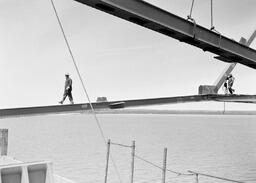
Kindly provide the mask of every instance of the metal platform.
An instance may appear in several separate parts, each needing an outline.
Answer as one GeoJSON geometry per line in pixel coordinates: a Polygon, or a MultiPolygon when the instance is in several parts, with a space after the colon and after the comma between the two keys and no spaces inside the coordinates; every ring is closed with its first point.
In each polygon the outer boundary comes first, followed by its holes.
{"type": "MultiPolygon", "coordinates": [[[[169,97],[155,98],[141,99],[127,100],[123,100],[104,102],[98,102],[92,103],[93,108],[97,111],[97,110],[112,109],[116,109],[133,107],[146,106],[156,105],[175,104],[181,103],[198,102],[216,101],[217,102],[227,102],[250,103],[256,103],[256,95],[229,95],[209,94],[204,95],[193,95],[185,96],[169,97]]],[[[12,117],[32,115],[52,114],[61,113],[71,113],[78,112],[76,113],[86,112],[90,112],[91,108],[89,103],[80,103],[82,104],[64,105],[45,106],[35,107],[18,108],[4,109],[0,109],[0,118],[8,117],[12,117]]]]}
{"type": "Polygon", "coordinates": [[[141,0],[74,0],[79,2],[113,15],[126,20],[160,33],[168,36],[178,40],[182,42],[185,42],[194,46],[200,48],[204,51],[208,51],[218,55],[226,62],[236,62],[247,66],[256,69],[256,50],[255,50],[235,41],[215,32],[198,25],[194,22],[188,21],[187,20],[177,16],[141,0]]]}

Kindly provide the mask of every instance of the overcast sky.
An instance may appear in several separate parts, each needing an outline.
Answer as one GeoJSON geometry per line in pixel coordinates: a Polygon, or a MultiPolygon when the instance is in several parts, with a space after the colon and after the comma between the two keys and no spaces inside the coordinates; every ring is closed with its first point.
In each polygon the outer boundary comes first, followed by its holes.
{"type": "MultiPolygon", "coordinates": [[[[56,6],[89,95],[93,102],[99,96],[105,96],[110,100],[161,97],[197,94],[199,85],[204,84],[212,85],[227,64],[213,59],[214,55],[168,37],[110,15],[91,8],[72,0],[54,0],[56,6]]],[[[69,72],[73,81],[73,94],[75,103],[88,102],[85,95],[65,43],[49,0],[0,0],[0,81],[1,85],[0,96],[0,108],[5,108],[50,105],[55,105],[62,98],[65,78],[64,73],[69,72]]],[[[241,36],[248,38],[256,28],[256,0],[213,0],[214,6],[214,25],[218,31],[228,37],[239,41],[241,36]]],[[[238,64],[233,73],[236,79],[234,86],[236,93],[256,94],[256,70],[238,64]]],[[[188,15],[190,10],[191,0],[146,0],[151,3],[184,18],[188,15]]],[[[193,15],[199,25],[210,28],[210,0],[195,0],[193,15]]],[[[256,40],[250,47],[256,49],[256,40]]]]}

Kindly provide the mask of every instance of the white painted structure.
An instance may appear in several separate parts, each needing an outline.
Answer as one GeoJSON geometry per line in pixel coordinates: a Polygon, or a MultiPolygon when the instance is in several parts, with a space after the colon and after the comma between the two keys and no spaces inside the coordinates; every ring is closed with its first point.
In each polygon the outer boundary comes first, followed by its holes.
{"type": "Polygon", "coordinates": [[[56,175],[53,174],[52,162],[48,161],[44,161],[28,162],[25,163],[8,156],[1,156],[0,161],[0,183],[77,183],[73,181],[63,177],[56,175]]]}
{"type": "Polygon", "coordinates": [[[48,161],[23,162],[16,159],[7,155],[8,141],[8,129],[0,129],[0,155],[1,153],[0,160],[0,183],[77,183],[66,178],[56,175],[53,174],[53,167],[52,162],[48,161]]]}

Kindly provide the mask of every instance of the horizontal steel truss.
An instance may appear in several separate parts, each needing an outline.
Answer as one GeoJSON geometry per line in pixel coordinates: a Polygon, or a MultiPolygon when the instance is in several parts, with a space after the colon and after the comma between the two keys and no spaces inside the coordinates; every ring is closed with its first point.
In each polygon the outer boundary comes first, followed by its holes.
{"type": "Polygon", "coordinates": [[[208,51],[218,55],[225,59],[225,61],[236,62],[247,66],[256,69],[256,50],[250,48],[224,36],[216,32],[210,30],[198,25],[194,22],[189,21],[168,12],[141,0],[74,0],[82,3],[100,10],[137,24],[176,39],[182,42],[185,42],[192,45],[202,49],[204,51],[208,51]]]}
{"type": "MultiPolygon", "coordinates": [[[[256,95],[227,95],[209,94],[204,95],[196,95],[182,96],[170,97],[154,98],[142,99],[124,100],[104,102],[95,102],[91,104],[95,110],[99,110],[104,109],[103,111],[107,109],[127,108],[132,107],[144,106],[157,105],[174,104],[192,102],[205,102],[209,101],[224,102],[252,103],[256,103],[256,95]]],[[[62,113],[72,113],[76,112],[78,113],[91,111],[91,105],[88,103],[83,103],[79,104],[67,105],[43,106],[37,107],[15,108],[5,109],[0,109],[0,118],[20,116],[33,115],[51,114],[62,113]]]]}

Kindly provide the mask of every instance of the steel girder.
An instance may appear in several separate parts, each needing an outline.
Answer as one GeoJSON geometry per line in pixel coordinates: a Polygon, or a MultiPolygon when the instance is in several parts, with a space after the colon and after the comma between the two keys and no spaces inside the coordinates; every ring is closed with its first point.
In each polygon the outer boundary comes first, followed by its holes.
{"type": "Polygon", "coordinates": [[[256,69],[256,50],[255,50],[237,42],[222,35],[214,31],[205,28],[195,23],[182,18],[171,13],[161,9],[146,2],[141,0],[74,0],[89,6],[90,6],[105,12],[126,20],[137,24],[176,39],[182,42],[185,42],[192,45],[202,49],[202,50],[211,52],[220,56],[226,60],[224,61],[237,62],[247,66],[256,69]]]}

